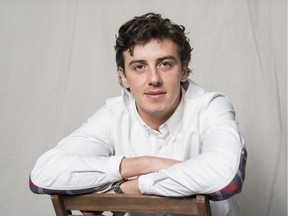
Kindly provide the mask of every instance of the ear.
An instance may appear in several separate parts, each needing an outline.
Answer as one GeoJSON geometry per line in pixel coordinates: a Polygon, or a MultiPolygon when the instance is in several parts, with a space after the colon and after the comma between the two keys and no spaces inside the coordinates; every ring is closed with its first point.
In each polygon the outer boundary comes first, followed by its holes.
{"type": "Polygon", "coordinates": [[[183,67],[182,71],[181,82],[186,82],[188,78],[189,74],[189,70],[187,66],[186,66],[184,67],[183,67]]]}
{"type": "Polygon", "coordinates": [[[118,72],[121,79],[121,82],[124,87],[128,89],[130,87],[127,80],[124,70],[120,67],[118,67],[118,72]]]}

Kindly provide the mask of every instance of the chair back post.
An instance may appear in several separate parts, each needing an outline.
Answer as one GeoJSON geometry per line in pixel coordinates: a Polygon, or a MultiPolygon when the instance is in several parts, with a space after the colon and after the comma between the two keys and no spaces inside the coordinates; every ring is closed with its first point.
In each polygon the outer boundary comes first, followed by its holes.
{"type": "Polygon", "coordinates": [[[209,216],[213,215],[211,213],[210,205],[209,201],[207,197],[203,195],[196,195],[196,202],[198,213],[199,216],[201,215],[205,216],[209,216]]]}
{"type": "Polygon", "coordinates": [[[54,210],[56,214],[56,216],[67,216],[72,214],[73,213],[69,210],[66,210],[65,207],[63,200],[63,197],[62,196],[57,194],[53,194],[52,196],[51,194],[51,199],[54,209],[54,210]]]}

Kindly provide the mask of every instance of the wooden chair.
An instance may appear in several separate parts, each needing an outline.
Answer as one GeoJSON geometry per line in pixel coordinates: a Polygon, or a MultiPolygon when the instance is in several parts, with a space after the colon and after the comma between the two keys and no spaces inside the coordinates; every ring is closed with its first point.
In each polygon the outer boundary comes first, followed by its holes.
{"type": "Polygon", "coordinates": [[[182,198],[172,198],[155,196],[141,195],[117,194],[95,194],[91,193],[93,194],[76,195],[69,196],[65,195],[51,195],[51,199],[55,210],[56,216],[72,216],[72,210],[87,211],[94,211],[129,212],[148,213],[165,214],[179,214],[205,216],[210,216],[211,214],[209,201],[206,196],[201,195],[197,195],[192,197],[182,198]]]}

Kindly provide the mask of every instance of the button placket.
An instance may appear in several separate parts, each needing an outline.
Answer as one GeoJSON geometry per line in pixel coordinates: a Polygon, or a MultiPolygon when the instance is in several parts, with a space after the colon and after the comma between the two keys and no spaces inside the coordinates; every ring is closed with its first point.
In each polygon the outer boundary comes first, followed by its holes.
{"type": "Polygon", "coordinates": [[[163,141],[164,140],[158,137],[156,140],[156,147],[158,151],[158,152],[162,152],[161,151],[165,146],[165,142],[163,141]]]}

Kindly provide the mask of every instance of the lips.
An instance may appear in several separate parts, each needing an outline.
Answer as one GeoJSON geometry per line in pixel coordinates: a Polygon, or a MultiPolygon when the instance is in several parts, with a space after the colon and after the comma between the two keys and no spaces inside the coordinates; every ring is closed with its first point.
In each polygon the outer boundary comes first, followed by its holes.
{"type": "Polygon", "coordinates": [[[144,94],[150,95],[154,95],[165,94],[165,92],[163,91],[150,91],[144,94]]]}
{"type": "Polygon", "coordinates": [[[167,93],[164,91],[149,91],[143,94],[153,99],[157,99],[165,95],[167,93]]]}

